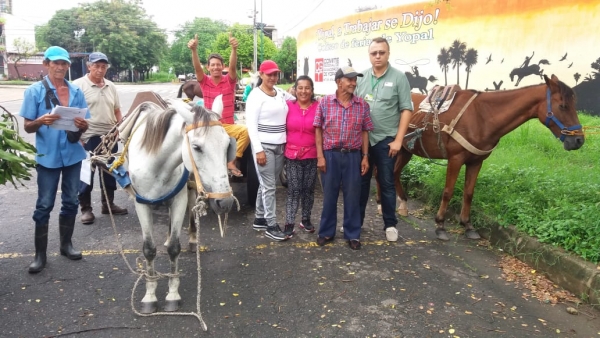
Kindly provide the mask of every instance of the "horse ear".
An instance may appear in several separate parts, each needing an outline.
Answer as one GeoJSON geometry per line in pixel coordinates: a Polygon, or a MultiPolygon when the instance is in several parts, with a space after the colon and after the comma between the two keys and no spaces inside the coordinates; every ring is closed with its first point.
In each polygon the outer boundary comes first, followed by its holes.
{"type": "Polygon", "coordinates": [[[552,73],[551,78],[552,80],[556,82],[560,81],[559,80],[557,76],[553,74],[552,73]]]}
{"type": "Polygon", "coordinates": [[[544,76],[543,74],[544,80],[546,84],[546,85],[550,86],[550,78],[548,78],[548,76],[544,74],[544,76]]]}
{"type": "Polygon", "coordinates": [[[223,98],[222,94],[216,97],[213,102],[212,108],[211,110],[216,113],[220,116],[222,115],[224,105],[223,104],[223,98]]]}
{"type": "Polygon", "coordinates": [[[168,99],[167,101],[169,106],[174,109],[175,109],[178,114],[183,117],[187,124],[189,124],[193,123],[193,120],[194,114],[191,110],[192,107],[187,103],[186,103],[180,99],[168,99]]]}

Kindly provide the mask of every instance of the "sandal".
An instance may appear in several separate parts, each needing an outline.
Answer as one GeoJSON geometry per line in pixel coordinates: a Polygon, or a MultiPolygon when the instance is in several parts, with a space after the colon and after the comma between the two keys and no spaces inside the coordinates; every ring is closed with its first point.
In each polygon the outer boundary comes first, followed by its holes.
{"type": "Polygon", "coordinates": [[[235,168],[236,169],[228,169],[228,175],[231,177],[243,177],[243,175],[239,169],[235,168]]]}

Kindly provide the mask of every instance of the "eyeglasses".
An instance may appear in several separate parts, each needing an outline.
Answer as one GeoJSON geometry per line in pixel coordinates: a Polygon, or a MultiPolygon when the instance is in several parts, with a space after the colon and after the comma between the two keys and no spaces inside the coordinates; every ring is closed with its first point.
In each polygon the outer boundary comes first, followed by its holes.
{"type": "Polygon", "coordinates": [[[384,51],[376,51],[368,53],[372,56],[376,56],[378,55],[382,56],[386,54],[388,52],[384,51]]]}
{"type": "Polygon", "coordinates": [[[91,68],[105,70],[110,68],[110,64],[106,64],[94,63],[91,66],[91,68]]]}

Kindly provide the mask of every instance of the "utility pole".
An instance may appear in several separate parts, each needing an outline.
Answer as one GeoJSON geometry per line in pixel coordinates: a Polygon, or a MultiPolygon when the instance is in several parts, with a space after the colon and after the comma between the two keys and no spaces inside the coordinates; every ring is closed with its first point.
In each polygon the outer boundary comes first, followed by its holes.
{"type": "Polygon", "coordinates": [[[257,40],[256,19],[256,0],[254,0],[253,22],[253,30],[254,34],[253,35],[254,39],[253,44],[253,65],[254,71],[258,71],[257,54],[257,40]]]}
{"type": "Polygon", "coordinates": [[[260,10],[261,16],[261,20],[260,24],[261,32],[261,62],[264,61],[264,28],[263,13],[263,9],[262,7],[263,1],[261,0],[261,12],[260,10]]]}

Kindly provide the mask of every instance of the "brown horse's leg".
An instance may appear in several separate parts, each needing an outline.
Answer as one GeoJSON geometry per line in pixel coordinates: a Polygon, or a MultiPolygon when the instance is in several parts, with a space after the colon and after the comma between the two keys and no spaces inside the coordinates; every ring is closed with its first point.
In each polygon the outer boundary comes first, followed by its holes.
{"type": "Polygon", "coordinates": [[[435,221],[437,226],[436,233],[438,239],[446,241],[450,239],[445,229],[445,214],[447,210],[450,199],[451,200],[458,175],[463,162],[461,161],[449,159],[448,161],[446,175],[446,180],[441,203],[438,211],[435,217],[435,221]]]}
{"type": "Polygon", "coordinates": [[[412,154],[403,148],[402,148],[397,155],[397,157],[394,169],[394,178],[396,193],[399,201],[397,209],[398,214],[401,216],[408,217],[407,196],[402,186],[401,179],[401,174],[403,169],[406,165],[412,158],[412,154]]]}
{"type": "Polygon", "coordinates": [[[480,239],[480,235],[478,233],[474,228],[470,221],[470,214],[472,201],[474,193],[474,190],[478,175],[482,166],[482,161],[471,163],[466,165],[465,182],[461,212],[460,217],[460,224],[465,227],[465,236],[470,239],[480,239]]]}

